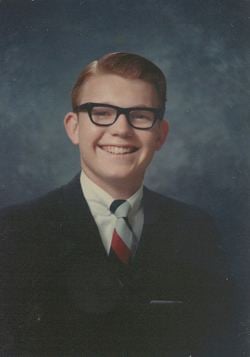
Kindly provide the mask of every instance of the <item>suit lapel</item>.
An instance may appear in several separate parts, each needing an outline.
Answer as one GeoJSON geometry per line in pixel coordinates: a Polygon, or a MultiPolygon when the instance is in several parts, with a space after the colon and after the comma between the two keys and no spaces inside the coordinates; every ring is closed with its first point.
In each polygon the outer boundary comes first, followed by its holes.
{"type": "Polygon", "coordinates": [[[78,174],[71,182],[63,187],[63,193],[64,207],[66,219],[66,222],[63,222],[65,229],[71,237],[69,244],[75,247],[76,251],[79,250],[79,253],[84,250],[85,254],[90,254],[94,253],[95,256],[101,257],[105,257],[106,253],[103,245],[101,239],[97,226],[82,192],[80,181],[80,174],[78,174]]]}
{"type": "Polygon", "coordinates": [[[104,247],[96,224],[81,190],[80,179],[78,174],[68,185],[64,186],[63,191],[64,203],[67,219],[65,226],[64,232],[66,232],[67,239],[68,253],[67,264],[65,264],[65,275],[67,283],[67,294],[70,302],[70,306],[75,306],[72,312],[76,319],[80,319],[81,313],[97,313],[110,311],[116,303],[119,298],[119,292],[117,279],[114,279],[114,274],[104,247]]]}
{"type": "Polygon", "coordinates": [[[165,240],[165,244],[170,244],[170,239],[169,232],[170,224],[166,223],[166,218],[165,214],[161,210],[159,206],[159,202],[155,198],[152,192],[145,188],[144,189],[143,199],[144,215],[144,224],[142,234],[136,256],[135,260],[148,259],[155,259],[154,252],[159,252],[159,241],[165,240]],[[164,218],[161,216],[165,216],[164,218]]]}
{"type": "Polygon", "coordinates": [[[149,285],[151,285],[150,293],[162,289],[171,273],[178,264],[179,259],[178,254],[178,242],[181,235],[179,224],[178,224],[174,206],[171,199],[163,198],[159,195],[152,192],[145,188],[144,191],[143,201],[144,207],[144,226],[139,246],[134,259],[133,269],[135,276],[141,277],[147,280],[149,285]]]}

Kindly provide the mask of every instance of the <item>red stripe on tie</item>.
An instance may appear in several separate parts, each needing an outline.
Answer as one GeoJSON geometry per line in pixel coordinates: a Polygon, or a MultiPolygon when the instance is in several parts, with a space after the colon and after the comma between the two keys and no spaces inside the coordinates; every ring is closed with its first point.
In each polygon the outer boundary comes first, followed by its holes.
{"type": "Polygon", "coordinates": [[[123,241],[116,231],[115,229],[113,233],[112,241],[111,245],[113,250],[121,261],[125,264],[128,264],[129,260],[129,259],[131,256],[131,252],[130,250],[123,241]]]}

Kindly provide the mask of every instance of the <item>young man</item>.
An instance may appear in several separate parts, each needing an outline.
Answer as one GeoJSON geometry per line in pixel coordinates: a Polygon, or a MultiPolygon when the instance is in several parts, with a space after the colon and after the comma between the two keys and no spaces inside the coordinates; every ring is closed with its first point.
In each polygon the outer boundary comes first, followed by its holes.
{"type": "Polygon", "coordinates": [[[217,246],[215,229],[212,220],[200,210],[153,192],[142,186],[145,172],[155,153],[165,142],[168,131],[168,122],[163,118],[166,98],[166,80],[160,69],[148,60],[135,54],[113,53],[89,64],[80,75],[72,91],[72,111],[66,115],[64,120],[66,131],[73,144],[78,145],[80,150],[81,172],[68,184],[34,201],[4,210],[1,214],[1,261],[2,267],[1,294],[1,352],[11,355],[27,354],[31,355],[104,356],[188,356],[220,356],[220,348],[225,342],[228,309],[229,280],[223,259],[217,246]]]}

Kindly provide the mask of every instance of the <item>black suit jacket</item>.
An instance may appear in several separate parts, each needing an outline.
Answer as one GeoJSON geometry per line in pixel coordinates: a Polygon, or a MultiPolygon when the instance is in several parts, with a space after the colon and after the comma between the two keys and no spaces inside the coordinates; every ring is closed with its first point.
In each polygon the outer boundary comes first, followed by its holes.
{"type": "Polygon", "coordinates": [[[82,194],[78,174],[70,183],[34,201],[2,210],[0,223],[1,231],[1,291],[0,320],[1,352],[13,356],[25,353],[35,356],[43,354],[47,356],[63,354],[73,356],[82,353],[87,356],[118,356],[125,352],[134,356],[185,356],[192,352],[192,356],[223,356],[220,351],[227,346],[227,331],[229,311],[230,281],[226,268],[224,259],[217,245],[217,235],[211,218],[196,208],[144,189],[144,208],[145,220],[141,241],[133,262],[126,274],[122,276],[107,255],[101,241],[97,227],[82,194]]]}

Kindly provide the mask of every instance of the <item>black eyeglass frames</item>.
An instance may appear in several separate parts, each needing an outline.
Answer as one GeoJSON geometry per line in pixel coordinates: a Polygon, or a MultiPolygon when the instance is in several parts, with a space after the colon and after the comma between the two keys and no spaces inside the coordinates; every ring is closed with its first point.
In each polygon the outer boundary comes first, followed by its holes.
{"type": "Polygon", "coordinates": [[[115,123],[120,115],[123,114],[125,115],[129,123],[132,127],[136,129],[145,130],[149,129],[153,127],[157,120],[163,119],[164,109],[160,108],[138,107],[123,108],[116,106],[108,104],[96,103],[85,103],[76,107],[74,110],[76,113],[83,112],[87,112],[91,121],[96,125],[101,126],[110,126],[115,123]]]}

